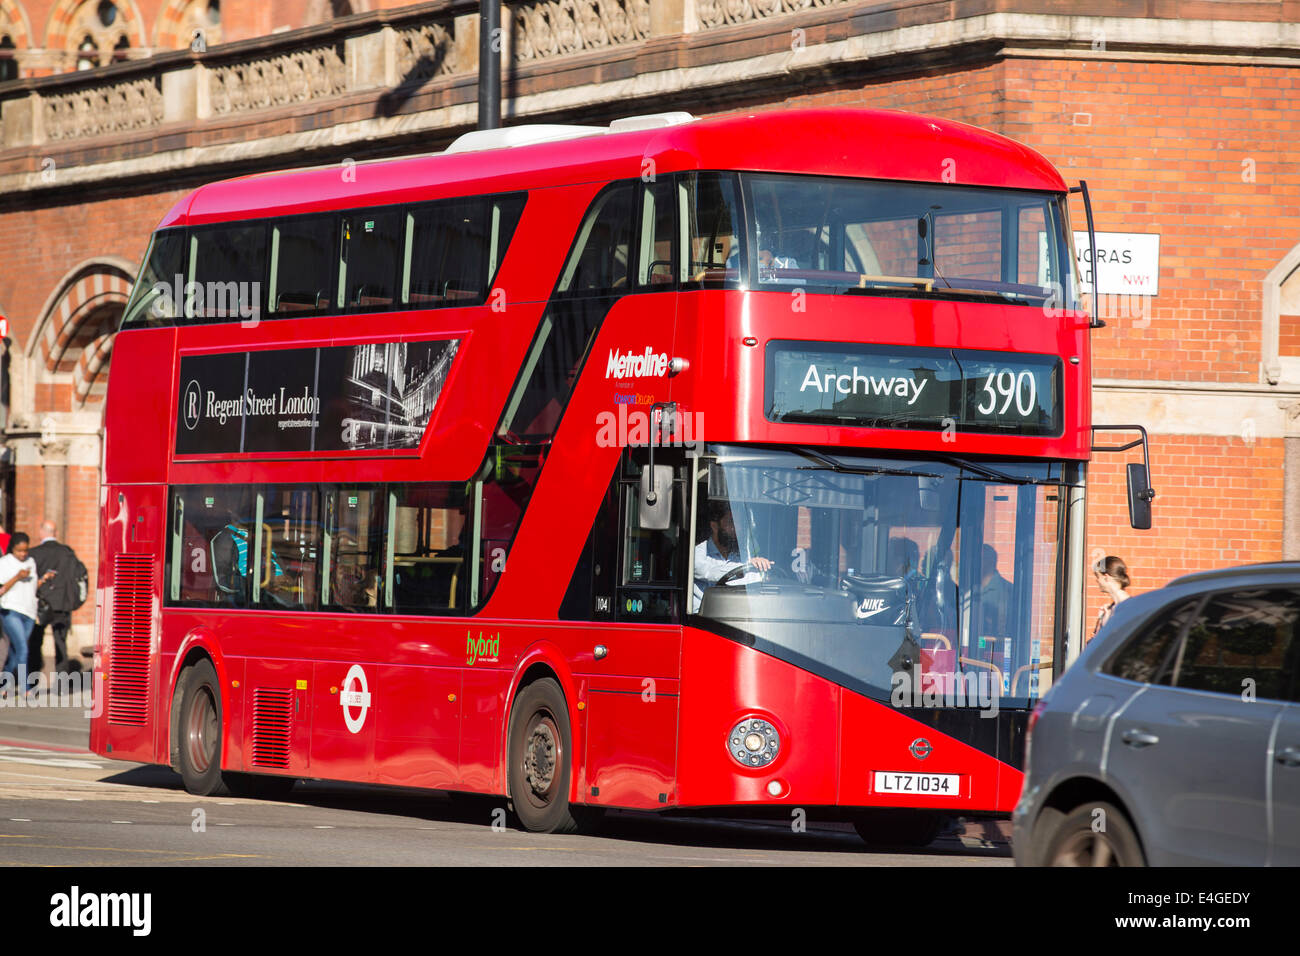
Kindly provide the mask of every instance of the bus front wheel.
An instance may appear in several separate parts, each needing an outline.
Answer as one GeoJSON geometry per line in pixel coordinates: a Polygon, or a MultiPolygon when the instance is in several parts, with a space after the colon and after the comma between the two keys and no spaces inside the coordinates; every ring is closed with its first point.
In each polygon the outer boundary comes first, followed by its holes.
{"type": "Polygon", "coordinates": [[[514,811],[522,827],[528,831],[548,833],[569,833],[577,831],[577,822],[570,809],[568,798],[572,767],[570,727],[566,703],[559,686],[553,679],[545,678],[531,683],[520,692],[511,711],[511,728],[509,742],[509,789],[514,811]]]}
{"type": "Polygon", "coordinates": [[[186,790],[191,794],[207,796],[227,793],[221,770],[223,721],[220,690],[215,670],[210,661],[204,659],[188,667],[182,675],[176,691],[176,703],[179,707],[177,763],[186,790]]]}

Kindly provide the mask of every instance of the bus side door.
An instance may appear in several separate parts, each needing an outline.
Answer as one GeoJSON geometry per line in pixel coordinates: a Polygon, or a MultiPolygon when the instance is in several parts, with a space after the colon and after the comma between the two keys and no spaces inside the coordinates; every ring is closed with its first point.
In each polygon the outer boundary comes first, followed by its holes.
{"type": "Polygon", "coordinates": [[[685,549],[690,541],[685,522],[685,465],[681,451],[658,450],[655,467],[670,463],[673,475],[669,524],[663,531],[643,527],[640,474],[649,461],[643,450],[625,456],[597,519],[592,539],[592,617],[601,623],[587,629],[593,649],[600,644],[607,651],[589,663],[586,721],[585,801],[593,804],[652,809],[675,803],[675,790],[681,626],[684,599],[685,549]]]}

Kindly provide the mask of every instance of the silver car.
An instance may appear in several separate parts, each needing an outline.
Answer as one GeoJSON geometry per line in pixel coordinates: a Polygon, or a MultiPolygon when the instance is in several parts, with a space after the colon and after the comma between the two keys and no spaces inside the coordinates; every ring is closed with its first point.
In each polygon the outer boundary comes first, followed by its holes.
{"type": "Polygon", "coordinates": [[[1119,604],[1111,620],[1060,679],[1031,716],[1024,789],[1013,817],[1015,859],[1019,865],[1300,865],[1300,603],[1300,563],[1274,563],[1190,575],[1119,604]]]}

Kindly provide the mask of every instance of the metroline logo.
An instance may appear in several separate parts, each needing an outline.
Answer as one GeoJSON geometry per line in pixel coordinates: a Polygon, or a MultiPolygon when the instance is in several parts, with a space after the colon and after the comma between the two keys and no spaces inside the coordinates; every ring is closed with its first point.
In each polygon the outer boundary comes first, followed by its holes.
{"type": "Polygon", "coordinates": [[[623,354],[611,349],[609,353],[606,372],[606,378],[621,380],[644,377],[663,376],[668,372],[669,356],[665,353],[654,353],[648,345],[642,354],[629,350],[623,354]]]}

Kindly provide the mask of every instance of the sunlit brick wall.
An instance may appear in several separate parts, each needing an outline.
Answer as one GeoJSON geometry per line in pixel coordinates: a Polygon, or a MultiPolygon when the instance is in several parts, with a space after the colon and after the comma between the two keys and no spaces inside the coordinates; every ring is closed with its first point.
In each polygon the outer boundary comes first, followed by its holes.
{"type": "MultiPolygon", "coordinates": [[[[1282,515],[1282,439],[1260,439],[1249,445],[1240,438],[1154,435],[1151,442],[1152,486],[1157,490],[1151,531],[1135,531],[1129,526],[1123,465],[1100,458],[1089,471],[1087,549],[1090,560],[1102,555],[1117,555],[1128,565],[1134,595],[1155,588],[1180,575],[1218,567],[1281,559],[1282,515]]],[[[1088,594],[1088,634],[1105,599],[1094,584],[1088,594]]]]}

